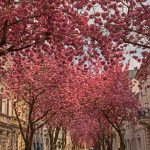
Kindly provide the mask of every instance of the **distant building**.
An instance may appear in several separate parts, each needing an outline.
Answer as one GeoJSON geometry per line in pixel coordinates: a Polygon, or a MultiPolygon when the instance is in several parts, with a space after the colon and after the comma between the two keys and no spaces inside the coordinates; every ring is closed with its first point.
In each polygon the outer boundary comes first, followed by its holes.
{"type": "Polygon", "coordinates": [[[48,150],[50,149],[46,149],[46,148],[44,144],[45,135],[44,134],[44,127],[42,127],[38,129],[35,133],[33,139],[32,150],[48,150]]]}
{"type": "MultiPolygon", "coordinates": [[[[71,138],[68,132],[67,131],[66,140],[66,145],[64,149],[62,148],[62,144],[63,134],[61,129],[58,136],[58,139],[56,145],[56,150],[72,150],[72,143],[71,138]]],[[[43,147],[44,149],[42,150],[50,150],[50,138],[48,133],[48,129],[45,127],[43,127],[43,131],[44,135],[43,133],[44,138],[43,139],[43,147]]]]}

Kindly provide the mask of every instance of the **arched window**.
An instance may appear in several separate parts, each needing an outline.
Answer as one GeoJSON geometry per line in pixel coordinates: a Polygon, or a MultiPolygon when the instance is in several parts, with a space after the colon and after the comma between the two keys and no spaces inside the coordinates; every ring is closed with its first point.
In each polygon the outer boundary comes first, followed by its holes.
{"type": "Polygon", "coordinates": [[[37,141],[37,150],[40,150],[39,143],[37,141]]]}
{"type": "Polygon", "coordinates": [[[7,98],[7,105],[6,103],[7,107],[6,105],[7,109],[7,115],[9,115],[9,100],[7,98]]]}

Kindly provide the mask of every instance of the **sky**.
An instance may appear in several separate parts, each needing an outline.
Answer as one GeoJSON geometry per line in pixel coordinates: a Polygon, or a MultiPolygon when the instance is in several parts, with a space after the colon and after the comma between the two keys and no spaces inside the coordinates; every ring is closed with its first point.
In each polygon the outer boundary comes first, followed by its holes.
{"type": "Polygon", "coordinates": [[[129,70],[134,70],[134,67],[138,67],[139,68],[140,67],[140,63],[135,60],[136,59],[130,58],[130,63],[129,70]]]}
{"type": "MultiPolygon", "coordinates": [[[[133,58],[131,57],[133,56],[128,54],[126,55],[125,56],[126,59],[124,63],[125,65],[129,60],[130,62],[129,70],[134,70],[135,67],[138,67],[139,68],[141,64],[142,63],[140,63],[133,58]]],[[[141,49],[137,49],[137,53],[133,55],[139,56],[137,57],[142,58],[141,51],[141,49]]],[[[126,50],[129,51],[132,49],[134,49],[134,48],[130,43],[129,47],[126,47],[126,50]]],[[[98,7],[94,10],[97,11],[101,12],[101,9],[98,7]]],[[[89,14],[93,13],[91,9],[89,12],[89,14]]],[[[147,0],[147,3],[150,4],[150,0],[147,0]]],[[[91,21],[90,19],[89,23],[93,23],[92,19],[91,21]]]]}

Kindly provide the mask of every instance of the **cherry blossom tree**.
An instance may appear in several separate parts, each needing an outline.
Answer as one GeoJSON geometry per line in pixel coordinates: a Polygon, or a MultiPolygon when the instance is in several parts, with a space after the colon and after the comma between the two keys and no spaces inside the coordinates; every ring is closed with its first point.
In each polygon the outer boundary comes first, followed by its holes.
{"type": "Polygon", "coordinates": [[[2,95],[12,100],[13,106],[17,120],[18,121],[21,134],[25,143],[25,149],[31,149],[33,136],[36,130],[40,129],[44,125],[50,123],[56,115],[56,119],[59,119],[61,113],[63,113],[62,109],[68,109],[69,103],[65,102],[65,98],[63,94],[65,87],[65,83],[69,78],[71,74],[71,70],[66,64],[64,65],[58,61],[48,57],[41,59],[37,59],[38,55],[37,54],[31,62],[28,58],[23,60],[18,54],[17,60],[11,63],[5,79],[5,93],[2,95]],[[24,111],[27,113],[26,118],[27,116],[25,130],[19,114],[19,108],[16,107],[20,104],[24,106],[24,111]]]}
{"type": "Polygon", "coordinates": [[[50,149],[52,150],[56,150],[57,143],[61,138],[61,149],[65,149],[66,143],[67,141],[66,140],[68,131],[69,131],[68,127],[70,123],[74,118],[75,117],[77,112],[76,105],[75,103],[70,103],[72,102],[66,101],[64,99],[65,107],[65,108],[58,111],[56,115],[50,120],[46,126],[47,126],[49,138],[50,140],[50,149]]]}
{"type": "Polygon", "coordinates": [[[81,98],[79,99],[79,103],[83,112],[86,113],[91,116],[91,115],[96,117],[99,122],[100,120],[100,116],[103,116],[104,120],[101,124],[105,124],[105,121],[109,123],[111,127],[113,127],[116,131],[120,139],[120,145],[121,150],[125,150],[125,145],[123,137],[123,126],[125,121],[128,120],[133,120],[134,122],[134,118],[136,114],[137,106],[136,100],[130,89],[130,84],[127,67],[123,69],[121,65],[115,65],[105,71],[101,72],[93,72],[88,71],[85,78],[83,78],[84,80],[80,78],[84,84],[82,83],[81,87],[80,92],[82,95],[80,93],[81,98]]]}
{"type": "MultiPolygon", "coordinates": [[[[44,52],[50,55],[55,55],[56,59],[66,56],[70,61],[76,56],[81,55],[84,53],[83,49],[83,45],[87,45],[86,43],[87,35],[86,26],[88,26],[86,17],[78,12],[78,9],[73,9],[74,5],[75,5],[76,1],[72,1],[68,0],[64,1],[56,0],[36,1],[16,0],[12,1],[8,0],[4,1],[2,0],[0,3],[0,10],[1,14],[0,19],[0,63],[0,73],[3,74],[6,63],[10,58],[10,56],[15,59],[20,54],[21,58],[26,57],[32,58],[35,52],[39,53],[39,57],[42,57],[41,53],[43,54],[44,52]]],[[[83,1],[84,5],[86,3],[83,1]]]]}
{"type": "Polygon", "coordinates": [[[31,149],[33,135],[36,130],[44,125],[48,125],[50,136],[54,138],[51,141],[52,149],[55,149],[59,133],[62,128],[70,131],[75,145],[83,146],[84,141],[90,141],[90,145],[94,144],[98,146],[103,144],[103,149],[109,145],[109,139],[113,127],[119,135],[120,139],[121,150],[125,149],[122,131],[124,121],[130,118],[133,118],[136,110],[136,103],[129,87],[127,68],[123,69],[123,63],[125,54],[129,54],[140,63],[141,59],[136,55],[138,49],[142,48],[143,64],[143,68],[142,75],[145,79],[147,75],[147,65],[149,61],[149,51],[150,45],[149,41],[150,35],[149,31],[150,5],[144,0],[117,0],[113,1],[109,0],[48,0],[28,1],[24,0],[4,1],[0,1],[0,10],[1,14],[0,19],[0,74],[6,75],[5,81],[7,90],[11,91],[3,95],[12,99],[14,109],[19,125],[22,136],[25,142],[26,150],[31,149]],[[17,107],[20,103],[28,113],[27,116],[27,130],[24,131],[17,107]],[[130,45],[134,46],[128,51],[125,49],[130,45]],[[104,129],[107,132],[100,134],[104,129]],[[94,127],[91,129],[91,123],[94,127]],[[92,117],[94,121],[90,121],[92,117]],[[108,126],[108,130],[104,127],[108,126]],[[54,129],[56,132],[54,137],[54,129]]]}
{"type": "Polygon", "coordinates": [[[0,26],[1,30],[0,34],[1,36],[0,45],[1,47],[0,56],[17,51],[20,51],[24,49],[33,50],[32,47],[40,45],[39,49],[42,48],[48,51],[47,46],[45,42],[46,40],[50,45],[49,50],[54,50],[62,45],[62,46],[66,45],[76,47],[76,52],[79,47],[79,43],[82,45],[80,34],[84,29],[86,25],[86,18],[78,13],[77,12],[78,10],[73,9],[73,6],[76,1],[69,1],[71,0],[61,1],[58,0],[54,1],[53,0],[47,1],[42,1],[44,0],[36,1],[15,0],[13,1],[8,0],[6,1],[1,1],[0,3],[1,19],[0,17],[1,22],[0,26]]]}
{"type": "Polygon", "coordinates": [[[2,56],[1,65],[2,67],[6,58],[6,54],[10,54],[15,57],[17,51],[23,55],[27,55],[28,50],[29,51],[28,55],[32,57],[33,53],[29,53],[33,51],[39,52],[42,50],[50,54],[55,54],[63,51],[70,61],[75,56],[84,55],[83,59],[85,60],[92,61],[98,58],[102,59],[102,65],[107,63],[103,61],[108,61],[108,63],[114,63],[115,61],[114,57],[119,57],[123,55],[125,50],[124,49],[129,43],[135,46],[145,49],[146,52],[149,47],[149,9],[149,4],[144,0],[120,0],[112,1],[108,0],[104,1],[98,0],[89,0],[91,1],[83,0],[79,1],[75,0],[58,0],[34,1],[16,0],[12,1],[9,0],[0,2],[0,10],[1,14],[0,21],[0,56],[2,56]]]}
{"type": "Polygon", "coordinates": [[[108,53],[108,49],[108,48],[113,48],[114,52],[117,51],[123,51],[125,47],[129,44],[133,44],[132,45],[143,49],[147,51],[149,51],[150,46],[149,39],[150,34],[149,31],[150,5],[148,1],[146,0],[132,0],[134,1],[126,0],[120,0],[112,1],[108,0],[104,1],[98,0],[90,0],[91,3],[87,5],[87,7],[86,12],[91,11],[89,18],[94,22],[90,24],[92,29],[97,31],[97,33],[95,36],[93,35],[94,40],[97,39],[97,41],[100,40],[104,41],[107,40],[109,44],[109,45],[105,46],[102,42],[100,47],[106,49],[107,49],[106,51],[103,51],[103,53],[108,53]]]}
{"type": "Polygon", "coordinates": [[[131,120],[133,121],[135,116],[136,116],[137,104],[136,98],[135,98],[130,89],[129,86],[130,81],[128,79],[128,75],[127,70],[122,71],[122,68],[118,67],[113,70],[114,71],[109,72],[108,71],[109,75],[107,73],[107,81],[106,80],[105,84],[106,86],[108,81],[110,86],[111,87],[107,87],[109,92],[108,93],[105,89],[103,92],[104,95],[103,95],[107,100],[103,103],[105,103],[102,109],[101,108],[102,113],[106,119],[112,126],[115,129],[119,136],[120,140],[120,149],[123,150],[125,149],[125,145],[124,141],[123,130],[124,121],[131,120]],[[110,81],[111,79],[112,81],[112,82],[110,81]]]}
{"type": "Polygon", "coordinates": [[[101,106],[101,111],[104,116],[108,122],[109,122],[116,131],[118,133],[120,140],[120,149],[123,150],[125,149],[125,146],[123,132],[123,126],[125,121],[130,120],[134,120],[134,118],[136,114],[137,107],[136,100],[129,87],[129,83],[127,70],[122,71],[122,68],[117,66],[117,67],[113,70],[106,72],[108,73],[107,76],[104,76],[104,78],[106,77],[107,79],[105,80],[104,84],[106,88],[102,89],[105,90],[102,92],[105,100],[102,107],[101,106]],[[107,87],[107,82],[110,85],[108,86],[107,87]]]}

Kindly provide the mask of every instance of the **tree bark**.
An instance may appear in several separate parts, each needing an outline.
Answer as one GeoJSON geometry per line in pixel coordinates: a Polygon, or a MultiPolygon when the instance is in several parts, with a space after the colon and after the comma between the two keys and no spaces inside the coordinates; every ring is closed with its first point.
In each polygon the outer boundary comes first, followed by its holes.
{"type": "MultiPolygon", "coordinates": [[[[102,110],[101,110],[104,116],[107,120],[112,126],[116,131],[118,133],[120,141],[120,149],[118,150],[125,150],[126,146],[124,142],[123,136],[120,128],[122,127],[120,126],[118,126],[113,123],[109,118],[106,113],[102,110]]],[[[124,116],[121,121],[122,123],[124,119],[124,116]]]]}
{"type": "Polygon", "coordinates": [[[25,144],[25,150],[32,150],[32,143],[33,139],[34,131],[31,131],[31,132],[27,138],[26,137],[25,144]]]}
{"type": "Polygon", "coordinates": [[[50,144],[50,150],[56,150],[56,144],[52,144],[51,146],[50,144]]]}
{"type": "Polygon", "coordinates": [[[50,150],[56,150],[56,145],[60,131],[61,127],[60,129],[60,126],[57,126],[55,129],[55,130],[51,128],[49,128],[48,133],[49,131],[50,145],[50,150]]]}
{"type": "Polygon", "coordinates": [[[66,141],[67,143],[66,139],[67,133],[66,129],[62,129],[62,150],[64,150],[66,146],[66,141]]]}
{"type": "Polygon", "coordinates": [[[32,148],[32,141],[27,141],[25,142],[25,146],[24,150],[31,150],[32,148]]]}
{"type": "Polygon", "coordinates": [[[124,142],[124,141],[121,131],[119,131],[121,130],[117,131],[119,136],[120,142],[120,150],[125,150],[126,146],[124,142]]]}

